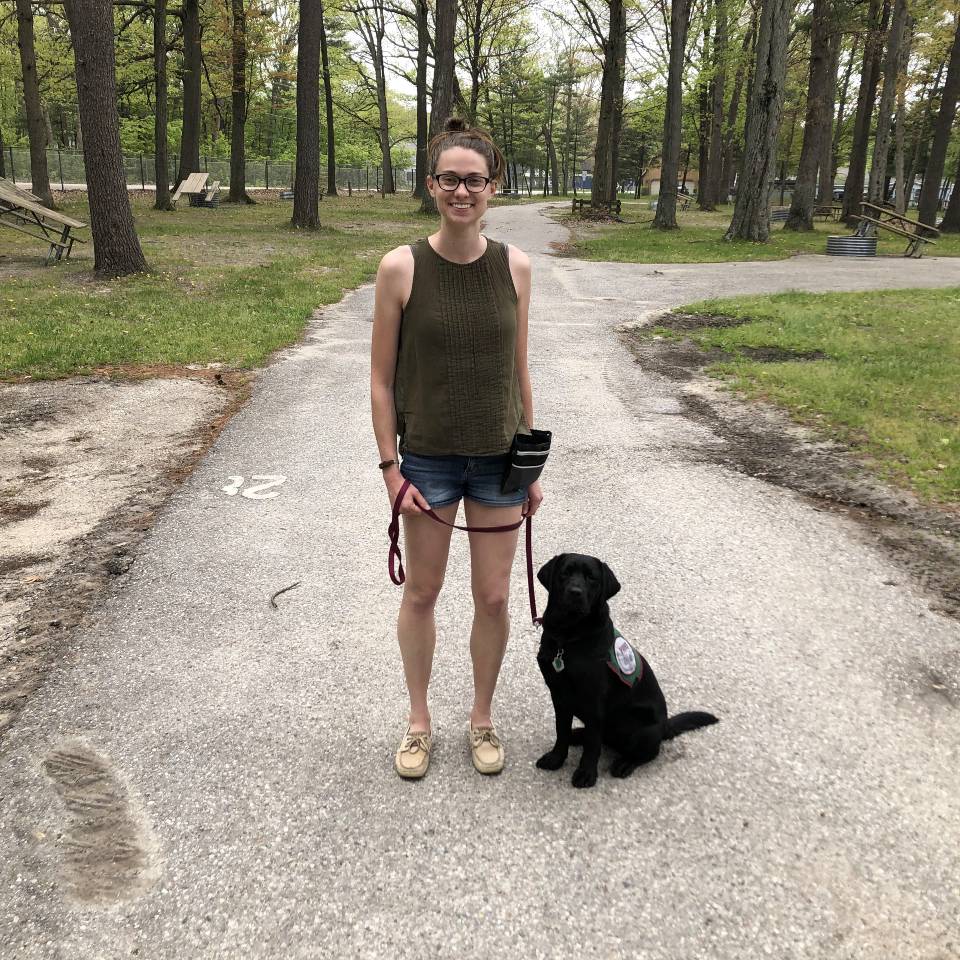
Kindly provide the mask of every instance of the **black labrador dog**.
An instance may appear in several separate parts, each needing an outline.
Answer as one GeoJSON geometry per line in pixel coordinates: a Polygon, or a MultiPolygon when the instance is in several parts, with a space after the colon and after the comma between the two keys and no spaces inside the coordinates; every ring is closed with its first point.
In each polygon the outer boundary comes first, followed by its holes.
{"type": "Polygon", "coordinates": [[[620,584],[607,565],[595,557],[568,553],[555,556],[538,571],[538,578],[549,592],[537,662],[550,692],[556,716],[556,744],[536,762],[539,769],[556,770],[564,765],[571,743],[585,748],[571,781],[576,788],[592,787],[596,782],[602,743],[620,754],[610,769],[614,777],[627,777],[639,766],[657,757],[663,740],[717,722],[717,717],[705,712],[684,712],[669,718],[664,697],[650,665],[614,629],[607,601],[620,590],[620,584]],[[571,729],[574,716],[583,722],[584,728],[571,729]]]}

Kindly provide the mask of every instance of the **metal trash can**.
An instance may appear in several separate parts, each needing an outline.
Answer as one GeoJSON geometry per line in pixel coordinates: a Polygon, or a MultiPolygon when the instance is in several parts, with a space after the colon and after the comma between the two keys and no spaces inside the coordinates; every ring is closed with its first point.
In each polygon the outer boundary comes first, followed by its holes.
{"type": "Polygon", "coordinates": [[[877,237],[862,237],[855,235],[842,235],[840,236],[827,236],[827,255],[836,256],[870,257],[876,256],[877,248],[877,237]]]}

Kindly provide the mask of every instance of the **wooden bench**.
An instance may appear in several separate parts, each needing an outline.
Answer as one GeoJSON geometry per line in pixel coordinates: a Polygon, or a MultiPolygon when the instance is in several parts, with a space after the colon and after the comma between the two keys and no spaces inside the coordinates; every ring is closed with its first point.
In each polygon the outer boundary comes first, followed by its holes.
{"type": "MultiPolygon", "coordinates": [[[[572,201],[572,212],[583,214],[584,208],[593,209],[593,204],[591,199],[574,197],[572,201]]],[[[622,206],[621,201],[618,199],[612,202],[608,201],[601,202],[600,208],[608,213],[620,215],[622,206]]]]}
{"type": "MultiPolygon", "coordinates": [[[[688,210],[692,199],[688,195],[682,194],[678,194],[676,198],[676,205],[675,209],[680,212],[684,212],[688,210]]],[[[650,209],[655,210],[658,208],[659,198],[651,201],[649,205],[650,209]]]]}
{"type": "Polygon", "coordinates": [[[903,255],[906,257],[921,258],[926,244],[936,245],[936,241],[933,237],[940,237],[940,231],[933,227],[911,219],[889,207],[883,207],[867,202],[861,202],[861,209],[867,211],[853,217],[860,222],[855,232],[855,236],[865,237],[875,233],[878,228],[885,230],[908,240],[907,246],[903,255]]]}
{"type": "Polygon", "coordinates": [[[62,213],[45,207],[40,199],[30,192],[4,179],[0,179],[0,224],[6,227],[47,242],[49,249],[46,260],[47,264],[69,258],[74,242],[87,242],[81,238],[72,235],[71,230],[85,228],[86,224],[62,213]]]}

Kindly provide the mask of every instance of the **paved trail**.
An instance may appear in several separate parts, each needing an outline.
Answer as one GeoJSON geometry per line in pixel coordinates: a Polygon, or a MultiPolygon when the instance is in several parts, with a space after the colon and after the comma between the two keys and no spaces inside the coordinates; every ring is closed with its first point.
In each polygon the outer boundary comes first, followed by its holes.
{"type": "Polygon", "coordinates": [[[539,420],[555,430],[556,452],[545,479],[547,500],[535,528],[538,563],[567,548],[596,553],[608,561],[624,586],[612,605],[617,625],[652,661],[672,707],[712,709],[722,723],[671,743],[657,762],[623,782],[603,773],[596,789],[582,792],[532,764],[551,741],[552,710],[536,668],[519,562],[511,603],[515,627],[499,693],[498,720],[509,749],[502,777],[481,779],[468,764],[467,741],[469,596],[466,539],[456,539],[441,604],[433,699],[437,758],[423,783],[400,782],[391,769],[406,703],[393,632],[399,592],[385,577],[387,506],[367,411],[371,286],[354,292],[312,326],[305,341],[262,375],[254,397],[165,510],[125,582],[13,728],[0,756],[0,956],[24,958],[562,958],[943,960],[960,956],[958,698],[960,624],[938,616],[851,522],[786,491],[691,458],[690,448],[712,441],[708,429],[681,416],[677,385],[645,375],[614,335],[615,326],[712,293],[960,284],[960,260],[831,261],[814,256],[773,263],[664,266],[602,265],[549,258],[545,244],[565,234],[533,207],[492,210],[489,231],[535,255],[530,360],[539,420]],[[261,475],[284,475],[271,500],[242,496],[261,475]],[[267,598],[299,580],[272,610],[267,598]]]}

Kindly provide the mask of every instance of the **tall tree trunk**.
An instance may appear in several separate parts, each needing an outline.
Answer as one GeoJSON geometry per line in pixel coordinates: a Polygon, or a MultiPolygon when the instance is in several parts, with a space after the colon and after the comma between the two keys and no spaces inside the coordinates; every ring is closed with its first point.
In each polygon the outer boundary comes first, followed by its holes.
{"type": "Polygon", "coordinates": [[[878,113],[868,193],[870,203],[879,204],[884,202],[890,142],[891,124],[898,82],[902,44],[907,23],[907,0],[896,0],[888,39],[883,72],[883,85],[878,113]]]}
{"type": "Polygon", "coordinates": [[[889,14],[889,0],[882,0],[882,14],[880,0],[870,0],[867,16],[863,63],[847,177],[844,186],[842,217],[852,227],[858,222],[853,218],[860,213],[866,169],[866,163],[874,101],[880,75],[880,62],[889,14]]]}
{"type": "Polygon", "coordinates": [[[750,60],[748,54],[751,48],[756,24],[752,21],[743,39],[740,58],[734,77],[734,83],[724,128],[721,170],[717,200],[717,204],[728,203],[735,165],[736,128],[745,77],[750,60]]]}
{"type": "Polygon", "coordinates": [[[940,231],[944,233],[960,233],[960,153],[958,159],[953,182],[953,189],[942,220],[939,225],[940,231]]]}
{"type": "Polygon", "coordinates": [[[714,74],[711,87],[711,112],[709,138],[709,149],[706,169],[701,171],[699,197],[701,210],[716,210],[721,192],[721,183],[723,159],[723,113],[726,79],[726,63],[729,39],[726,0],[718,0],[716,7],[716,20],[714,50],[714,74]]]}
{"type": "Polygon", "coordinates": [[[18,45],[22,70],[22,83],[30,151],[32,190],[48,208],[55,208],[50,185],[46,153],[48,142],[47,131],[41,103],[36,63],[34,25],[31,0],[16,0],[16,8],[18,35],[18,45]]]}
{"type": "Polygon", "coordinates": [[[2,121],[0,121],[0,177],[6,178],[5,159],[5,145],[3,135],[3,130],[2,121]]]}
{"type": "Polygon", "coordinates": [[[319,25],[322,66],[325,99],[326,119],[327,194],[335,197],[338,193],[336,179],[336,138],[335,133],[331,76],[328,57],[326,32],[325,28],[323,0],[318,0],[320,8],[319,13],[319,25]]]}
{"type": "Polygon", "coordinates": [[[906,180],[912,196],[913,183],[916,179],[916,171],[921,168],[921,158],[925,166],[926,158],[923,154],[923,148],[927,146],[933,122],[934,100],[932,93],[939,87],[945,65],[941,62],[932,83],[924,83],[916,100],[917,103],[925,104],[920,123],[916,125],[910,161],[906,173],[906,180]]]}
{"type": "Polygon", "coordinates": [[[136,233],[126,185],[119,135],[115,74],[113,7],[107,0],[70,0],[65,6],[74,47],[78,104],[82,129],[95,273],[105,276],[117,276],[144,271],[148,268],[136,233]]]}
{"type": "Polygon", "coordinates": [[[774,171],[775,152],[782,110],[786,70],[786,53],[794,0],[763,0],[757,39],[756,66],[746,124],[744,156],[741,166],[734,214],[724,239],[744,239],[763,242],[769,239],[769,215],[770,193],[774,171]]]}
{"type": "Polygon", "coordinates": [[[176,182],[181,183],[191,173],[200,171],[200,134],[202,66],[201,59],[201,34],[199,16],[199,0],[182,0],[183,42],[184,49],[182,74],[183,94],[182,129],[179,160],[176,182]]]}
{"type": "Polygon", "coordinates": [[[316,230],[320,227],[319,208],[319,95],[320,39],[323,12],[320,0],[300,0],[297,58],[296,119],[296,158],[292,226],[302,229],[316,230]]]}
{"type": "MultiPolygon", "coordinates": [[[[447,119],[451,115],[454,97],[454,39],[457,16],[457,0],[436,0],[436,33],[434,46],[435,60],[429,130],[430,140],[442,130],[447,119]]],[[[429,192],[424,191],[420,212],[436,214],[437,210],[435,202],[429,192]]]]}
{"type": "Polygon", "coordinates": [[[168,116],[168,89],[166,55],[166,0],[155,0],[154,9],[154,57],[155,79],[155,180],[156,188],[154,208],[162,211],[171,210],[172,206],[169,185],[168,140],[167,134],[168,116]]]}
{"type": "Polygon", "coordinates": [[[619,144],[619,134],[622,123],[626,38],[626,15],[623,0],[609,0],[609,15],[608,32],[603,45],[603,68],[601,86],[601,98],[598,118],[591,205],[596,210],[616,199],[619,144]]]}
{"type": "MultiPolygon", "coordinates": [[[[941,185],[947,149],[956,113],[957,101],[960,96],[960,15],[957,15],[957,25],[933,137],[918,205],[918,220],[935,227],[941,192],[941,185]]],[[[955,181],[952,193],[957,194],[960,187],[955,181]]]]}
{"type": "Polygon", "coordinates": [[[834,97],[834,78],[830,76],[831,60],[831,30],[833,26],[833,12],[831,0],[814,0],[810,41],[810,61],[807,103],[800,160],[790,208],[784,229],[795,231],[812,231],[818,168],[824,142],[829,141],[832,119],[830,112],[834,97]]]}
{"type": "MultiPolygon", "coordinates": [[[[830,204],[833,200],[833,192],[836,174],[839,142],[842,128],[848,88],[856,52],[857,38],[854,38],[839,97],[836,121],[832,126],[829,142],[824,144],[820,168],[820,184],[818,201],[830,204]]],[[[839,59],[843,36],[841,30],[837,29],[834,34],[834,59],[835,67],[832,74],[836,77],[839,71],[839,59]]],[[[831,117],[834,108],[831,104],[831,117]]]]}
{"type": "Polygon", "coordinates": [[[389,118],[387,105],[385,71],[382,55],[382,44],[380,44],[380,56],[375,68],[378,98],[379,120],[379,140],[382,157],[383,174],[382,179],[382,194],[392,194],[396,193],[393,171],[389,130],[389,118]]]}
{"type": "Polygon", "coordinates": [[[699,172],[699,180],[697,188],[697,201],[699,210],[709,209],[704,205],[705,195],[709,196],[709,189],[706,184],[708,177],[710,137],[712,122],[714,80],[711,67],[713,58],[710,31],[711,24],[714,17],[712,0],[706,0],[704,8],[704,21],[701,54],[699,60],[705,67],[698,78],[697,104],[698,110],[697,136],[698,140],[698,155],[697,168],[699,172]]]}
{"type": "Polygon", "coordinates": [[[245,186],[245,132],[246,110],[246,16],[244,0],[231,0],[232,18],[232,101],[231,134],[230,183],[228,201],[233,202],[250,204],[254,202],[247,194],[245,186]]]}
{"type": "Polygon", "coordinates": [[[660,191],[652,227],[660,229],[677,229],[676,212],[680,153],[682,134],[682,82],[690,14],[690,0],[674,0],[671,7],[670,46],[667,93],[661,164],[660,191]]]}
{"type": "Polygon", "coordinates": [[[905,85],[901,84],[898,89],[897,96],[897,109],[895,118],[894,137],[895,150],[894,155],[895,185],[895,207],[898,213],[905,214],[910,199],[906,194],[905,171],[905,145],[904,132],[906,107],[905,100],[905,85]]]}
{"type": "Polygon", "coordinates": [[[415,0],[416,6],[417,46],[416,87],[417,95],[417,130],[415,172],[413,196],[421,200],[426,192],[424,184],[426,174],[428,126],[427,93],[427,73],[429,49],[429,29],[427,0],[415,0]]]}

